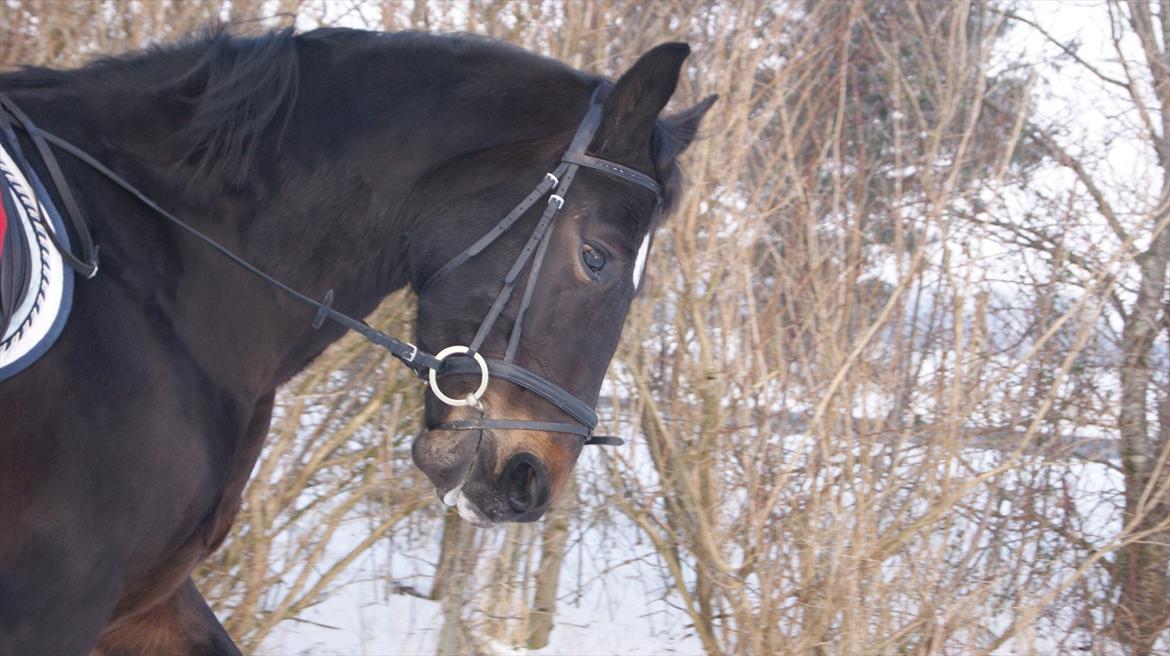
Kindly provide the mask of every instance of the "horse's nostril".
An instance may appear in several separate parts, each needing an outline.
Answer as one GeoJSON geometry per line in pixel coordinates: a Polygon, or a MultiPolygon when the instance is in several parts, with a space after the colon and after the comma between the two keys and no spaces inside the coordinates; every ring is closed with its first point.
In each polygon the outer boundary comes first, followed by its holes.
{"type": "Polygon", "coordinates": [[[506,469],[502,482],[505,489],[509,505],[515,513],[527,513],[539,507],[545,500],[547,496],[547,477],[545,469],[541,463],[529,454],[520,454],[511,459],[506,469]]]}

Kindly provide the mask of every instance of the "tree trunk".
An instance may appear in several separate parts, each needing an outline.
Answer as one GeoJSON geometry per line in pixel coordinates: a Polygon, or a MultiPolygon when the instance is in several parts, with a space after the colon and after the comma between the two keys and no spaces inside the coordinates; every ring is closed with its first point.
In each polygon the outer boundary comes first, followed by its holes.
{"type": "Polygon", "coordinates": [[[570,518],[576,505],[576,486],[575,477],[570,477],[560,500],[549,512],[542,535],[540,564],[537,572],[532,606],[529,612],[529,629],[527,643],[528,649],[540,649],[548,645],[550,633],[553,629],[560,573],[565,554],[565,548],[568,540],[570,518]]]}
{"type": "Polygon", "coordinates": [[[448,583],[454,571],[458,556],[461,552],[463,544],[461,526],[462,520],[454,510],[448,510],[444,516],[439,560],[433,580],[430,598],[437,601],[442,600],[448,583]]]}
{"type": "Polygon", "coordinates": [[[438,656],[455,656],[466,653],[462,612],[466,604],[467,575],[475,558],[475,550],[472,545],[473,529],[464,523],[455,512],[450,511],[445,518],[440,561],[432,596],[441,601],[443,622],[436,651],[438,656]]]}
{"type": "MultiPolygon", "coordinates": [[[[1148,355],[1160,330],[1166,284],[1167,265],[1170,258],[1170,231],[1163,230],[1155,236],[1149,250],[1138,257],[1141,276],[1137,298],[1126,320],[1122,336],[1123,360],[1121,371],[1121,405],[1119,417],[1122,463],[1125,480],[1125,521],[1139,537],[1130,541],[1120,549],[1114,571],[1121,589],[1114,620],[1118,638],[1134,656],[1149,655],[1158,636],[1170,623],[1170,507],[1166,497],[1167,472],[1160,457],[1167,449],[1166,430],[1152,432],[1149,423],[1151,374],[1148,355]]],[[[1165,213],[1159,212],[1153,217],[1155,226],[1160,223],[1165,213]]],[[[1170,189],[1169,176],[1164,182],[1164,189],[1170,189]]]]}
{"type": "Polygon", "coordinates": [[[1170,187],[1170,53],[1166,48],[1166,38],[1170,36],[1170,2],[1161,0],[1159,14],[1154,15],[1148,2],[1127,3],[1130,24],[1144,52],[1157,104],[1160,133],[1152,130],[1150,137],[1164,175],[1158,209],[1150,214],[1151,243],[1147,251],[1138,256],[1139,286],[1131,312],[1126,316],[1122,335],[1121,404],[1118,420],[1125,487],[1125,521],[1135,535],[1119,550],[1114,575],[1122,591],[1114,614],[1114,626],[1118,638],[1134,656],[1150,654],[1159,635],[1170,623],[1170,505],[1167,501],[1165,462],[1162,458],[1168,446],[1166,426],[1152,432],[1148,422],[1152,411],[1150,395],[1151,376],[1149,356],[1163,323],[1167,268],[1170,257],[1170,231],[1158,229],[1167,215],[1165,204],[1170,187]]]}

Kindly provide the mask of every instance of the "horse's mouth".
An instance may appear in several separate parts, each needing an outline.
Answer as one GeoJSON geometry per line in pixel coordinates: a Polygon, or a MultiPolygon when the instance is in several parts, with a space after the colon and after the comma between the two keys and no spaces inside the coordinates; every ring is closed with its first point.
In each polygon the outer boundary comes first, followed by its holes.
{"type": "Polygon", "coordinates": [[[475,526],[482,528],[495,524],[476,505],[464,490],[464,485],[473,475],[487,431],[481,429],[473,432],[467,430],[461,437],[457,432],[449,454],[440,454],[427,442],[437,431],[424,427],[416,437],[414,451],[416,464],[431,480],[437,496],[447,508],[455,508],[462,519],[475,526]],[[463,464],[457,468],[449,466],[444,467],[444,455],[463,464]]]}
{"type": "Polygon", "coordinates": [[[441,496],[443,502],[448,508],[455,507],[463,520],[479,528],[486,528],[495,524],[481,513],[468,496],[463,493],[463,485],[461,484],[441,496]]]}

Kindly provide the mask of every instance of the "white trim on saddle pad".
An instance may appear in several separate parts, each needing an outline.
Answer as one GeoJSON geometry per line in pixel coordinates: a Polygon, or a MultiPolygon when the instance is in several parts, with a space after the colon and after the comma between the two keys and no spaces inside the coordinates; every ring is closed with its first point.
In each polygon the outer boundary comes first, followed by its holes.
{"type": "Polygon", "coordinates": [[[10,320],[7,328],[0,338],[0,382],[18,373],[40,358],[55,342],[66,322],[71,307],[73,275],[49,237],[44,222],[38,217],[45,217],[62,248],[69,248],[69,239],[62,221],[34,173],[30,172],[31,180],[17,167],[16,160],[6,149],[8,145],[0,141],[0,172],[12,194],[17,216],[8,216],[8,230],[22,230],[27,238],[31,259],[30,289],[10,320]]]}

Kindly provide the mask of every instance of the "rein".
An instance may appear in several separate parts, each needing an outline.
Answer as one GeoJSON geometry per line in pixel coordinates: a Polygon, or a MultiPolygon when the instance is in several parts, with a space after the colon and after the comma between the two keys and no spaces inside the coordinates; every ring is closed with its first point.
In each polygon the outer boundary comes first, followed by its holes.
{"type": "MultiPolygon", "coordinates": [[[[55,135],[38,128],[10,98],[0,92],[0,129],[16,144],[14,128],[22,130],[34,144],[66,208],[81,245],[81,258],[73,254],[53,237],[53,242],[71,268],[88,279],[98,273],[98,249],[49,144],[75,157],[131,195],[167,221],[202,242],[239,267],[316,311],[311,325],[318,330],[326,319],[358,333],[402,362],[428,384],[436,397],[446,405],[481,407],[479,402],[492,377],[504,380],[538,395],[570,416],[577,423],[484,418],[446,422],[426,430],[479,430],[488,429],[529,430],[570,434],[583,438],[584,444],[621,445],[621,438],[592,435],[599,419],[592,407],[555,383],[513,362],[522,331],[522,326],[552,234],[552,228],[579,169],[584,166],[651,191],[655,196],[657,213],[663,204],[660,186],[650,175],[584,153],[601,122],[604,84],[595,90],[588,110],[559,165],[489,231],[433,274],[419,289],[420,296],[436,280],[454,270],[490,246],[542,198],[549,196],[537,225],[506,276],[502,287],[469,346],[450,346],[432,355],[412,344],[389,336],[363,321],[332,309],[334,291],[330,288],[319,302],[269,275],[164,208],[84,150],[55,135]],[[523,269],[535,254],[503,360],[486,359],[478,352],[512,295],[523,269]],[[479,388],[461,400],[442,392],[437,379],[455,375],[472,375],[480,374],[479,388]]],[[[32,171],[29,163],[21,158],[17,166],[32,171]]]]}

